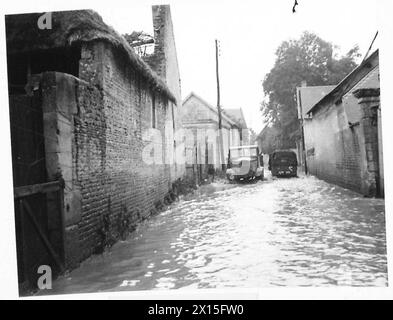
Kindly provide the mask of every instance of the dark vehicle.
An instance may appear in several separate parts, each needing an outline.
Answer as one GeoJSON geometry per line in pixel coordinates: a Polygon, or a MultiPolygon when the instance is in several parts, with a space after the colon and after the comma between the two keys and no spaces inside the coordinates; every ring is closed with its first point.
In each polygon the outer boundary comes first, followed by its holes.
{"type": "Polygon", "coordinates": [[[290,150],[278,150],[273,152],[273,153],[269,155],[269,167],[268,167],[271,172],[272,176],[284,176],[297,177],[297,166],[298,166],[296,153],[290,150]]]}
{"type": "Polygon", "coordinates": [[[250,180],[258,179],[263,180],[264,175],[263,162],[263,158],[262,154],[260,154],[258,146],[251,145],[253,146],[244,146],[232,147],[229,149],[228,162],[226,173],[228,180],[232,181],[241,180],[250,180]]]}

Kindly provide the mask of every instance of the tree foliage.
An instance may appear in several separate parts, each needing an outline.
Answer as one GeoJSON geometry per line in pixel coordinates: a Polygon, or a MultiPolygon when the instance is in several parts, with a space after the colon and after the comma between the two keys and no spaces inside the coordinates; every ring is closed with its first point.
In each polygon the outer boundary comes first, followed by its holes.
{"type": "Polygon", "coordinates": [[[262,131],[259,136],[260,145],[261,149],[264,154],[271,154],[274,150],[279,149],[280,149],[280,137],[277,129],[273,127],[267,126],[262,131]]]}
{"type": "Polygon", "coordinates": [[[278,135],[280,148],[291,148],[295,147],[295,142],[299,134],[299,124],[297,118],[296,87],[300,86],[302,81],[306,81],[308,86],[333,85],[337,84],[349,73],[357,66],[356,60],[360,55],[357,45],[344,56],[338,57],[334,54],[334,47],[332,43],[325,41],[313,33],[308,32],[304,32],[300,38],[301,39],[285,41],[280,45],[276,52],[276,59],[275,64],[271,71],[267,74],[263,82],[263,88],[267,100],[261,104],[261,110],[264,117],[270,126],[275,128],[278,135]]]}

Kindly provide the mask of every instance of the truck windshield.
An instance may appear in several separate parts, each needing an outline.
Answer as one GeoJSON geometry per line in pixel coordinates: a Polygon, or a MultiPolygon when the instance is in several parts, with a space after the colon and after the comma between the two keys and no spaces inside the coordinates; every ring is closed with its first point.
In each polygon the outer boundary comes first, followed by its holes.
{"type": "Polygon", "coordinates": [[[282,151],[284,152],[278,152],[274,153],[273,158],[273,160],[279,160],[284,159],[286,160],[295,162],[297,159],[296,153],[287,151],[289,152],[282,151]]]}

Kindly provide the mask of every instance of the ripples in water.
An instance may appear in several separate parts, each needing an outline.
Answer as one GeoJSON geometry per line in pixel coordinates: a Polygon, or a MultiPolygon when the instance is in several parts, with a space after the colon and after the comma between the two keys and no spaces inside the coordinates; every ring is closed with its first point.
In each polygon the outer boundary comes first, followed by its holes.
{"type": "Polygon", "coordinates": [[[203,187],[194,195],[189,195],[166,211],[142,224],[127,241],[120,242],[102,256],[91,258],[67,277],[63,277],[56,281],[53,290],[58,293],[158,289],[289,286],[387,286],[387,276],[384,209],[384,202],[380,199],[366,199],[353,192],[328,184],[312,177],[302,177],[298,179],[271,179],[253,184],[230,185],[218,183],[203,187]]]}

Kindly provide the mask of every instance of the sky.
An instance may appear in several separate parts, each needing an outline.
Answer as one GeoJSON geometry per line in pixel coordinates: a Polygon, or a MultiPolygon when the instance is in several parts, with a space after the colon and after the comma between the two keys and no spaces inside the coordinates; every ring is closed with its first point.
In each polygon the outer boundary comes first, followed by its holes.
{"type": "Polygon", "coordinates": [[[292,13],[293,0],[260,1],[248,0],[237,1],[227,0],[195,0],[169,1],[129,1],[125,7],[114,6],[110,8],[105,7],[101,9],[98,2],[94,9],[103,16],[104,21],[121,33],[129,33],[134,30],[143,30],[153,35],[153,28],[151,18],[151,5],[161,3],[170,4],[175,36],[182,87],[183,99],[192,91],[201,96],[211,104],[216,105],[217,97],[215,67],[215,39],[220,40],[220,55],[219,59],[221,98],[221,103],[224,108],[242,108],[248,125],[258,133],[265,126],[260,109],[260,104],[264,98],[262,83],[265,76],[274,65],[276,48],[285,40],[299,38],[303,31],[312,31],[325,40],[339,46],[338,54],[344,54],[355,45],[359,45],[361,54],[365,54],[378,28],[376,2],[361,0],[298,0],[297,13],[292,13]]]}

